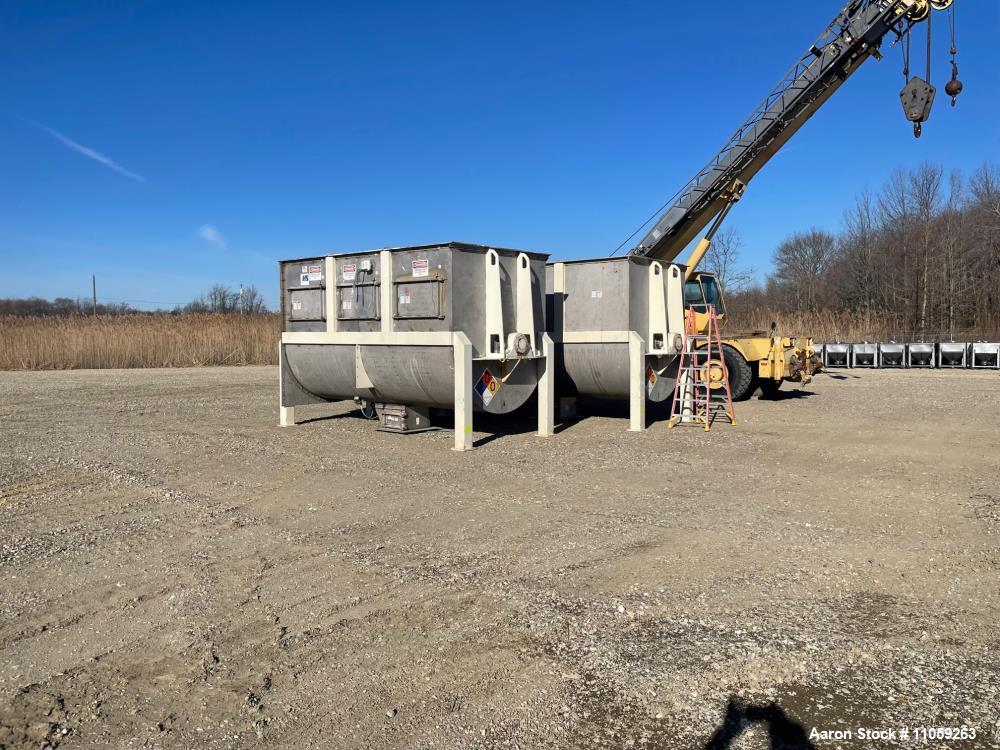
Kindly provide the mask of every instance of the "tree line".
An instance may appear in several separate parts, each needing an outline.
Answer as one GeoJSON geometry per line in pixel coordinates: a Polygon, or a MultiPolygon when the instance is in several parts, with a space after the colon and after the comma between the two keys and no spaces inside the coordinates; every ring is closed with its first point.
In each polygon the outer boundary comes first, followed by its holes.
{"type": "Polygon", "coordinates": [[[253,285],[246,287],[242,286],[237,290],[221,284],[216,284],[208,292],[183,306],[175,309],[176,312],[191,313],[216,313],[227,314],[231,313],[252,314],[267,313],[268,309],[262,294],[253,285]]]}
{"type": "MultiPolygon", "coordinates": [[[[72,298],[60,297],[50,300],[38,297],[23,298],[0,298],[0,316],[4,315],[25,317],[34,316],[118,315],[146,314],[151,311],[142,311],[127,302],[97,302],[96,306],[91,298],[72,298]]],[[[151,312],[175,314],[214,313],[221,314],[260,314],[269,312],[263,296],[253,285],[236,289],[218,283],[191,302],[168,309],[158,309],[151,312]]]]}
{"type": "Polygon", "coordinates": [[[915,168],[897,170],[877,193],[861,192],[845,213],[841,229],[835,233],[815,228],[790,234],[773,252],[773,269],[763,283],[745,283],[748,275],[734,264],[733,236],[724,236],[721,248],[705,265],[728,274],[735,283],[729,294],[730,307],[738,313],[753,310],[809,313],[830,312],[886,321],[885,329],[900,337],[949,338],[976,331],[996,335],[1000,326],[1000,171],[995,164],[985,163],[967,179],[955,170],[946,174],[942,167],[927,162],[915,168]]]}

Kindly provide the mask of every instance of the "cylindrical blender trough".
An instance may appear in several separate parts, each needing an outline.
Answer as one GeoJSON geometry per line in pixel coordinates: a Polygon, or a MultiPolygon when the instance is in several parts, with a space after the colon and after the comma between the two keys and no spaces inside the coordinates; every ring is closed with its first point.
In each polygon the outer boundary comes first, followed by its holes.
{"type": "Polygon", "coordinates": [[[539,399],[539,433],[552,434],[552,375],[546,368],[543,284],[546,255],[457,243],[449,243],[285,261],[281,263],[283,333],[281,339],[281,423],[293,424],[295,405],[353,399],[376,414],[383,429],[405,433],[430,427],[429,408],[455,409],[456,449],[472,448],[472,411],[506,414],[524,404],[542,383],[539,399]]]}

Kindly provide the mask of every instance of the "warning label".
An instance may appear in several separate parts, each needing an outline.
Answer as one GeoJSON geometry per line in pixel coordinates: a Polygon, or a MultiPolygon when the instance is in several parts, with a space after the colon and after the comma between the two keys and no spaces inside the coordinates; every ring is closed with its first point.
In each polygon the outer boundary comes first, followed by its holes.
{"type": "Polygon", "coordinates": [[[342,265],[342,277],[344,281],[350,282],[355,280],[357,271],[357,265],[353,263],[342,265]]]}
{"type": "Polygon", "coordinates": [[[322,267],[318,265],[308,266],[308,273],[313,274],[322,274],[322,267]]]}
{"type": "Polygon", "coordinates": [[[419,259],[412,261],[411,265],[412,269],[412,277],[425,277],[429,275],[429,259],[419,259]]]}
{"type": "Polygon", "coordinates": [[[352,309],[352,300],[349,296],[345,296],[342,301],[342,310],[348,311],[352,309]]]}
{"type": "Polygon", "coordinates": [[[399,304],[410,304],[411,298],[409,290],[405,290],[399,294],[399,304]]]}
{"type": "Polygon", "coordinates": [[[484,406],[489,404],[500,388],[501,381],[496,378],[487,370],[486,370],[476,384],[474,389],[482,399],[484,406]]]}

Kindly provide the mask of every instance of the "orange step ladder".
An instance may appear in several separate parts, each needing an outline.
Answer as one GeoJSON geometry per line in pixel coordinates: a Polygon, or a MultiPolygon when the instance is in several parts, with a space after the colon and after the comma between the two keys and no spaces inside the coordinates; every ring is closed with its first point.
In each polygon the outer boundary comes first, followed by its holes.
{"type": "Polygon", "coordinates": [[[717,417],[725,419],[732,425],[736,424],[735,415],[729,382],[729,376],[722,346],[718,320],[715,305],[707,305],[708,324],[704,333],[698,333],[695,327],[695,314],[693,309],[687,317],[684,343],[679,361],[668,427],[678,425],[702,426],[707,432],[717,417]]]}

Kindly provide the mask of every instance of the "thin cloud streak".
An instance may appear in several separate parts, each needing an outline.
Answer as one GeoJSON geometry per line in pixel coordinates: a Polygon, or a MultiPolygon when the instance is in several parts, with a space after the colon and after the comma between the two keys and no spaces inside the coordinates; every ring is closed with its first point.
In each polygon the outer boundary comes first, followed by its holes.
{"type": "Polygon", "coordinates": [[[47,126],[41,126],[48,133],[67,147],[131,179],[145,183],[147,182],[146,178],[123,167],[107,156],[93,149],[78,143],[59,132],[47,126]]]}
{"type": "Polygon", "coordinates": [[[197,231],[198,236],[207,241],[218,246],[223,249],[227,249],[227,244],[223,236],[217,227],[206,224],[199,228],[198,233],[197,231]]]}

